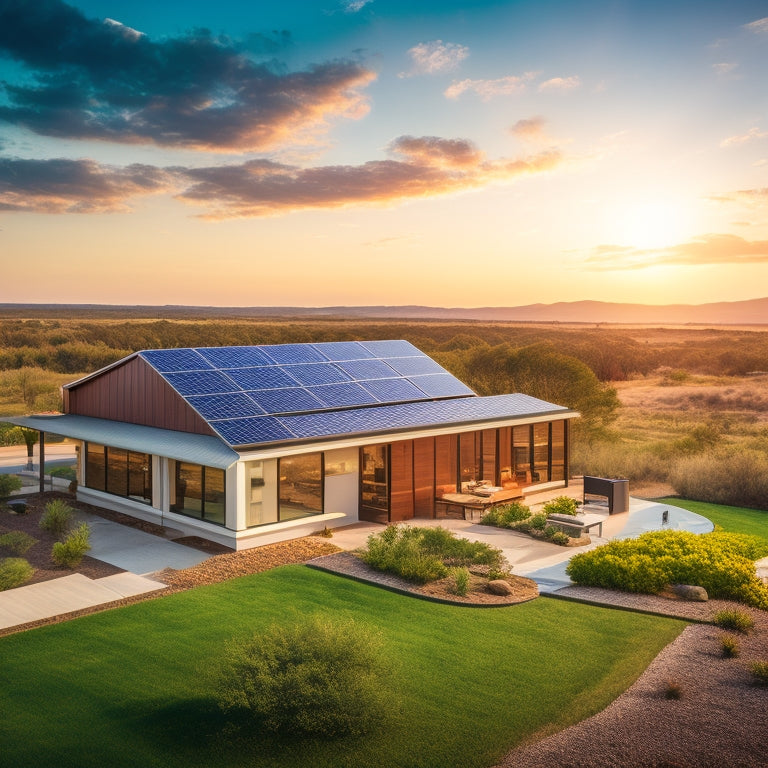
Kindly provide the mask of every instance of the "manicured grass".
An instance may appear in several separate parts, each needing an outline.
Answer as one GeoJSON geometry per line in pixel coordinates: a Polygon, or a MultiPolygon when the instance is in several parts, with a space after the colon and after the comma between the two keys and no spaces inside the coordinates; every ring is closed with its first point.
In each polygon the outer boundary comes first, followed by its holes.
{"type": "Polygon", "coordinates": [[[683,508],[701,515],[710,520],[725,531],[735,533],[753,535],[768,543],[768,511],[764,511],[675,498],[658,499],[660,503],[666,503],[683,508]]]}
{"type": "Polygon", "coordinates": [[[516,607],[485,609],[447,606],[414,599],[301,566],[287,567],[0,639],[0,765],[96,768],[227,766],[242,767],[312,766],[316,768],[483,768],[496,762],[512,746],[533,733],[561,728],[600,710],[636,679],[654,656],[684,628],[684,622],[542,598],[516,607]],[[333,741],[287,741],[235,729],[216,709],[211,692],[226,641],[277,622],[292,623],[307,614],[350,618],[380,631],[396,671],[381,684],[391,687],[392,712],[373,735],[333,741]]]}

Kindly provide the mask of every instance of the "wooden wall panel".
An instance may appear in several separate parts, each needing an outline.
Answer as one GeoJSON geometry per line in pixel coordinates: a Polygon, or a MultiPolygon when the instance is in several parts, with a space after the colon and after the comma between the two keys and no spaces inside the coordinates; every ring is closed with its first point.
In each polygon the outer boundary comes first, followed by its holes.
{"type": "Polygon", "coordinates": [[[413,471],[413,440],[397,441],[391,444],[390,465],[390,522],[398,522],[413,518],[414,514],[413,471]]]}
{"type": "Polygon", "coordinates": [[[436,496],[440,497],[445,493],[455,493],[457,489],[457,463],[458,435],[443,435],[435,437],[435,448],[436,496]]]}
{"type": "Polygon", "coordinates": [[[413,444],[413,475],[414,497],[414,516],[419,517],[433,518],[435,514],[435,441],[433,437],[414,439],[413,444]]]}
{"type": "Polygon", "coordinates": [[[141,358],[136,357],[79,385],[68,390],[65,409],[67,413],[138,424],[166,429],[210,435],[215,434],[203,419],[141,358]]]}

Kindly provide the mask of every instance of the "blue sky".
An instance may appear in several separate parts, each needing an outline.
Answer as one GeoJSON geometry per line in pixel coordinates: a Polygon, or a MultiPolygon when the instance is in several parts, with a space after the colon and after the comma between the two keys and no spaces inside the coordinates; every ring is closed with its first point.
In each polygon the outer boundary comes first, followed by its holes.
{"type": "Polygon", "coordinates": [[[242,305],[428,304],[447,306],[504,305],[584,299],[692,303],[762,297],[768,285],[768,93],[768,2],[600,2],[410,3],[379,0],[268,3],[120,0],[0,0],[0,252],[4,261],[0,301],[242,305]]]}

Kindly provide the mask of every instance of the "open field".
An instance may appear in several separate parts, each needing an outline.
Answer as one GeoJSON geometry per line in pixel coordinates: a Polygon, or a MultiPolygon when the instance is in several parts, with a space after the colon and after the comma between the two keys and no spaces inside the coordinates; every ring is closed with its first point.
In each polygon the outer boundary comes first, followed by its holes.
{"type": "Polygon", "coordinates": [[[3,669],[0,765],[115,766],[359,766],[484,767],[496,762],[510,747],[544,728],[554,731],[600,710],[636,679],[652,658],[684,628],[683,622],[550,600],[539,600],[509,609],[471,609],[426,603],[297,565],[0,639],[3,669]],[[226,729],[210,695],[226,640],[277,622],[293,622],[298,616],[314,613],[353,619],[380,631],[396,670],[391,680],[393,708],[374,735],[331,742],[289,742],[226,729]]]}

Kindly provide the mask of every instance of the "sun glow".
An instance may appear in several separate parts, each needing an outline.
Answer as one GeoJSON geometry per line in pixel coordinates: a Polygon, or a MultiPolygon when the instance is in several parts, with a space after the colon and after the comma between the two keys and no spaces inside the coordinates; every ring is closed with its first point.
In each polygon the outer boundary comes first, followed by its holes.
{"type": "Polygon", "coordinates": [[[641,249],[652,249],[670,246],[686,241],[691,236],[693,221],[692,212],[678,201],[659,200],[657,201],[639,201],[634,204],[617,207],[611,226],[615,241],[623,245],[641,249]]]}

